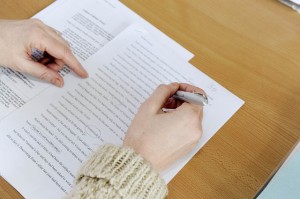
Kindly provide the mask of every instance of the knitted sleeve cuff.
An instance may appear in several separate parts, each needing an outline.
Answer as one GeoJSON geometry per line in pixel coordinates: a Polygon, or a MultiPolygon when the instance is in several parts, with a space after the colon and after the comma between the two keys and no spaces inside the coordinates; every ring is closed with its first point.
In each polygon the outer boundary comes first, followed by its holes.
{"type": "Polygon", "coordinates": [[[128,198],[164,198],[167,194],[167,188],[164,180],[160,177],[158,173],[154,171],[148,163],[139,155],[135,154],[133,150],[129,148],[119,147],[114,146],[110,145],[104,145],[97,150],[84,165],[80,170],[79,175],[77,179],[78,184],[82,178],[89,177],[95,179],[100,179],[104,180],[112,186],[118,193],[121,197],[128,198]]]}

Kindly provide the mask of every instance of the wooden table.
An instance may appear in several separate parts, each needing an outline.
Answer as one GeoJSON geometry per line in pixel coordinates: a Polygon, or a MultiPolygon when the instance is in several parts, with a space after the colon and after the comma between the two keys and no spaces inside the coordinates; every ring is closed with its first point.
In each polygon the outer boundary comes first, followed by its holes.
{"type": "MultiPolygon", "coordinates": [[[[194,157],[169,184],[170,193],[168,198],[250,198],[254,196],[280,162],[300,137],[300,15],[276,1],[266,0],[228,0],[224,1],[198,0],[122,0],[126,5],[195,54],[195,58],[190,62],[247,102],[234,116],[194,157]]],[[[6,18],[15,19],[28,18],[50,4],[54,0],[2,0],[0,8],[0,18],[6,18]]],[[[23,198],[2,178],[0,184],[0,198],[23,198]]]]}

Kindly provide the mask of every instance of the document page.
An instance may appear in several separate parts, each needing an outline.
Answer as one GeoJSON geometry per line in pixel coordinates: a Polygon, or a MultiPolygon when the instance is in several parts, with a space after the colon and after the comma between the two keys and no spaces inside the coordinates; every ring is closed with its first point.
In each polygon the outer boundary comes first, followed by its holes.
{"type": "Polygon", "coordinates": [[[264,185],[263,190],[254,198],[261,199],[283,199],[281,198],[290,199],[299,198],[300,194],[299,183],[300,185],[300,143],[299,141],[293,150],[290,154],[289,154],[287,158],[284,162],[278,169],[278,170],[269,177],[270,178],[268,182],[264,185]]]}
{"type": "Polygon", "coordinates": [[[209,99],[209,105],[204,107],[203,136],[194,151],[174,165],[173,167],[161,174],[168,183],[187,162],[217,131],[241,106],[244,102],[203,73],[191,65],[183,61],[173,54],[142,27],[135,23],[85,61],[85,65],[90,74],[88,79],[79,79],[71,75],[66,76],[66,84],[64,88],[51,87],[43,92],[3,120],[0,124],[0,171],[3,176],[10,183],[26,198],[59,198],[63,196],[70,190],[76,173],[82,164],[94,150],[104,143],[111,143],[117,145],[121,145],[128,127],[140,105],[160,83],[185,82],[199,86],[207,92],[209,99]]]}
{"type": "MultiPolygon", "coordinates": [[[[63,0],[55,2],[55,6],[50,6],[45,9],[41,12],[34,16],[33,18],[40,18],[47,24],[54,27],[62,22],[62,18],[64,19],[68,19],[74,15],[74,14],[86,9],[92,13],[96,18],[103,19],[103,16],[106,24],[102,24],[102,28],[107,30],[115,36],[126,28],[133,23],[138,23],[142,25],[148,31],[152,34],[171,50],[180,57],[187,62],[191,59],[194,55],[162,32],[127,7],[118,0],[88,0],[84,1],[76,0],[63,0]]],[[[60,30],[58,25],[57,29],[58,28],[60,30]]]]}
{"type": "Polygon", "coordinates": [[[290,0],[293,2],[297,4],[300,4],[300,0],[290,0]]]}
{"type": "MultiPolygon", "coordinates": [[[[73,0],[71,1],[60,1],[56,2],[34,17],[43,20],[43,22],[61,32],[63,37],[69,42],[74,53],[81,63],[85,66],[85,60],[95,53],[133,22],[138,22],[143,25],[146,29],[163,43],[168,46],[187,62],[193,55],[150,24],[137,15],[117,0],[87,0],[83,1],[79,0],[73,0]]],[[[0,66],[0,120],[15,110],[20,107],[50,86],[48,83],[42,82],[30,76],[0,66]]],[[[61,72],[62,76],[66,75],[71,71],[65,67],[61,72]]]]}

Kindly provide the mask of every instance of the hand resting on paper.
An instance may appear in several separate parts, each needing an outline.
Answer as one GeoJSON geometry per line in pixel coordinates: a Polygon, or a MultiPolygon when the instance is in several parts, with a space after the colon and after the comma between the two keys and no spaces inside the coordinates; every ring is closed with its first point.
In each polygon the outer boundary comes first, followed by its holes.
{"type": "Polygon", "coordinates": [[[49,82],[59,87],[63,86],[64,82],[63,78],[59,75],[58,71],[66,64],[78,75],[84,78],[88,76],[88,74],[73,54],[68,43],[64,40],[58,32],[37,19],[32,19],[28,20],[0,20],[0,65],[11,68],[20,72],[26,73],[45,81],[49,82]],[[44,52],[45,56],[44,58],[37,62],[32,59],[32,50],[34,48],[44,52]]]}
{"type": "Polygon", "coordinates": [[[157,171],[161,171],[165,169],[177,160],[190,152],[199,140],[202,133],[202,107],[194,104],[183,103],[173,98],[172,97],[177,90],[204,93],[202,89],[186,84],[173,83],[168,85],[160,85],[148,99],[142,104],[129,129],[125,137],[124,145],[133,148],[135,152],[143,156],[157,171]],[[174,111],[164,112],[163,113],[162,108],[175,109],[174,111]]]}

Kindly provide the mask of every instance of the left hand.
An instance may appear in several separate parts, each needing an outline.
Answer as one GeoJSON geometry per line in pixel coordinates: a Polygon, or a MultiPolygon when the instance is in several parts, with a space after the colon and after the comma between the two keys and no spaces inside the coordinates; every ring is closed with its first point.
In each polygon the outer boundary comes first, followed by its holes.
{"type": "Polygon", "coordinates": [[[73,54],[68,43],[52,28],[46,25],[38,19],[31,19],[27,20],[18,20],[14,21],[10,20],[0,20],[0,65],[11,68],[20,72],[26,73],[38,78],[49,82],[59,87],[62,87],[64,83],[63,79],[58,72],[66,64],[78,75],[84,78],[88,76],[86,71],[73,54]],[[49,55],[47,59],[43,59],[39,62],[34,61],[31,56],[33,47],[49,55]]]}

